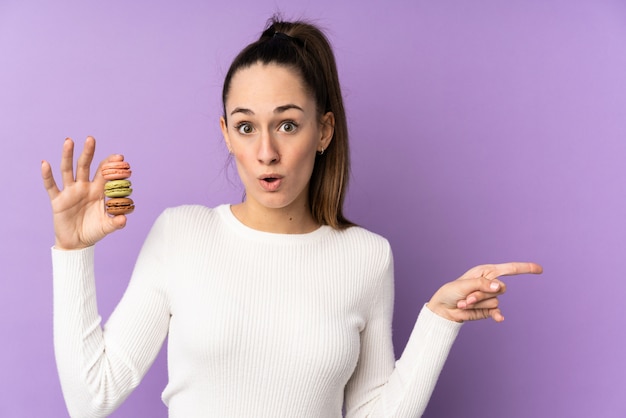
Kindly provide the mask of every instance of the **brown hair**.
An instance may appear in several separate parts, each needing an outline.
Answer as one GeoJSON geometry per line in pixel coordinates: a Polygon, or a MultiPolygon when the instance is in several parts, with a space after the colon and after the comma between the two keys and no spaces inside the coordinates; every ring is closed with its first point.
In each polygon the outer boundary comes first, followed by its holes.
{"type": "Polygon", "coordinates": [[[267,27],[258,40],[245,47],[233,61],[226,75],[223,87],[222,98],[224,109],[224,120],[226,120],[225,104],[229,93],[232,78],[237,71],[251,66],[257,63],[268,64],[272,63],[292,68],[299,72],[306,86],[315,99],[319,117],[328,112],[332,112],[335,120],[334,135],[328,147],[321,155],[317,154],[309,186],[309,204],[312,215],[319,224],[328,225],[336,229],[342,229],[355,225],[343,216],[343,205],[347,188],[350,167],[347,123],[335,58],[330,43],[324,33],[313,24],[303,21],[285,22],[274,16],[268,23],[267,27]]]}

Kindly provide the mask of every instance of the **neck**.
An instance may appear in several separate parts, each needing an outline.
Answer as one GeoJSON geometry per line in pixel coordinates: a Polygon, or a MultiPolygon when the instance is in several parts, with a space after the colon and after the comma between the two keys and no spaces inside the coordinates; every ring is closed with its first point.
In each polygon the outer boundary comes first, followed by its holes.
{"type": "Polygon", "coordinates": [[[320,225],[314,220],[307,205],[299,208],[290,207],[284,208],[275,208],[256,207],[251,203],[245,200],[245,202],[231,206],[231,210],[237,219],[245,225],[253,229],[265,232],[284,234],[299,234],[308,233],[318,229],[320,225]]]}

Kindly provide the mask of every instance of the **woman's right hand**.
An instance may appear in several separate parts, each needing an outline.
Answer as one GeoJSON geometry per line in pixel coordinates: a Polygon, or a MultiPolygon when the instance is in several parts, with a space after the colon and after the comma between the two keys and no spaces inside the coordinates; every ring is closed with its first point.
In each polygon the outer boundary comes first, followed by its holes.
{"type": "Polygon", "coordinates": [[[69,137],[64,142],[60,167],[63,189],[59,190],[53,176],[50,164],[46,161],[42,161],[42,172],[43,184],[49,195],[52,207],[55,238],[55,248],[66,250],[82,249],[93,245],[110,233],[122,228],[126,225],[126,215],[111,217],[106,213],[104,203],[104,186],[106,181],[101,174],[101,168],[104,163],[112,161],[123,161],[124,157],[120,155],[111,155],[100,163],[92,181],[90,181],[90,169],[95,151],[95,138],[87,137],[83,150],[78,159],[75,174],[73,169],[74,143],[69,137]]]}

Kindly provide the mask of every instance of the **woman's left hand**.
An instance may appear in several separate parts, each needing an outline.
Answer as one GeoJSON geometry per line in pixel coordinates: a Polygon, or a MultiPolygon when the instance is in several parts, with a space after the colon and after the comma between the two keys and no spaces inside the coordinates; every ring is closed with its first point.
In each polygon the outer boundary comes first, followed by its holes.
{"type": "Polygon", "coordinates": [[[514,262],[512,263],[482,265],[474,267],[457,279],[444,285],[436,292],[428,303],[429,310],[447,319],[458,322],[485,319],[491,317],[497,322],[503,321],[504,317],[500,311],[498,297],[506,291],[506,285],[498,277],[525,274],[540,274],[543,270],[539,264],[514,262]]]}

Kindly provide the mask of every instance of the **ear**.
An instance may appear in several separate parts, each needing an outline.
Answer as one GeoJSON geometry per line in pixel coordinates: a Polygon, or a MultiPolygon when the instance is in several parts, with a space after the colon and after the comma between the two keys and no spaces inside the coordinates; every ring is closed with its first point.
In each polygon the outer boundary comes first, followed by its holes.
{"type": "Polygon", "coordinates": [[[324,150],[328,148],[329,145],[332,140],[334,134],[335,120],[333,112],[328,112],[322,116],[321,123],[321,128],[320,149],[324,150]]]}
{"type": "Polygon", "coordinates": [[[220,118],[220,126],[225,143],[230,154],[231,153],[232,155],[232,150],[229,137],[228,128],[225,118],[223,116],[221,117],[220,118]]]}

